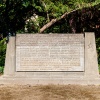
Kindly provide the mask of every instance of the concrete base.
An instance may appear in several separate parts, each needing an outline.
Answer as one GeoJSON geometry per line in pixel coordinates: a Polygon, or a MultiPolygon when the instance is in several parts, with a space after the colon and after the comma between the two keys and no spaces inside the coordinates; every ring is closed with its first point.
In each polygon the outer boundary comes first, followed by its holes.
{"type": "Polygon", "coordinates": [[[16,77],[17,78],[13,77],[14,78],[8,77],[10,78],[6,77],[8,78],[4,77],[1,77],[0,80],[0,84],[10,84],[14,85],[12,84],[25,85],[29,84],[34,85],[46,85],[51,84],[58,85],[56,84],[62,85],[66,85],[70,84],[77,85],[100,85],[100,77],[95,79],[89,79],[75,78],[47,78],[49,79],[45,78],[24,78],[18,77],[20,78],[16,77]]]}
{"type": "Polygon", "coordinates": [[[85,71],[83,72],[16,72],[16,56],[15,52],[16,48],[16,43],[15,45],[16,38],[14,37],[10,37],[10,40],[7,46],[6,59],[5,65],[4,74],[0,79],[0,84],[35,84],[33,85],[38,84],[65,84],[63,85],[68,84],[75,84],[88,85],[92,84],[99,85],[100,83],[100,78],[98,69],[97,56],[96,50],[95,39],[94,33],[85,33],[85,48],[84,46],[85,54],[85,71]]]}

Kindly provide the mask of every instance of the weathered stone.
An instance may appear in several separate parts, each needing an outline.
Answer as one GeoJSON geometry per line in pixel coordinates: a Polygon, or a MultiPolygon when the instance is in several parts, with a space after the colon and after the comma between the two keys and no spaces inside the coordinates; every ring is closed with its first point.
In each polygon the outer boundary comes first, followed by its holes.
{"type": "Polygon", "coordinates": [[[9,83],[10,80],[12,84],[13,83],[18,84],[22,83],[31,84],[86,84],[100,84],[100,81],[98,69],[97,55],[96,51],[95,38],[94,33],[84,33],[85,37],[81,34],[60,34],[60,37],[59,34],[48,34],[50,36],[46,36],[48,35],[46,34],[22,34],[22,37],[19,33],[16,38],[14,37],[10,37],[10,40],[7,46],[6,58],[5,65],[4,75],[0,81],[0,83],[9,83]],[[38,67],[32,67],[34,66],[32,65],[36,66],[38,67]]]}
{"type": "Polygon", "coordinates": [[[16,71],[84,71],[84,36],[83,34],[30,34],[18,34],[16,37],[16,71]]]}

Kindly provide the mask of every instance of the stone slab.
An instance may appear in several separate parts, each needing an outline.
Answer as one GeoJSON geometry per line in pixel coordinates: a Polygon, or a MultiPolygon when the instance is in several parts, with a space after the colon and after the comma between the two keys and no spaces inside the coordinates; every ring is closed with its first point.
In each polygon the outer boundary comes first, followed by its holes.
{"type": "MultiPolygon", "coordinates": [[[[81,72],[82,71],[73,71],[75,72],[67,71],[50,71],[52,72],[44,71],[26,71],[16,71],[16,46],[21,46],[18,44],[16,44],[17,38],[15,37],[10,37],[9,42],[7,45],[6,58],[5,63],[4,74],[1,78],[0,76],[0,84],[35,84],[33,85],[39,84],[43,84],[41,85],[48,84],[72,84],[91,85],[100,85],[100,77],[98,69],[97,55],[96,50],[95,37],[94,33],[90,32],[91,33],[86,33],[84,34],[85,38],[85,44],[84,46],[85,50],[84,54],[85,58],[84,60],[85,66],[84,64],[85,70],[81,72]]],[[[23,35],[25,35],[24,33],[23,35]]],[[[30,46],[29,44],[28,46],[30,46]]]]}
{"type": "Polygon", "coordinates": [[[18,34],[16,37],[16,71],[84,71],[84,35],[82,34],[18,34]]]}
{"type": "Polygon", "coordinates": [[[85,75],[84,75],[87,79],[87,77],[91,78],[89,77],[94,78],[99,76],[98,60],[97,57],[96,45],[95,40],[95,34],[91,32],[86,32],[85,35],[85,75]]]}

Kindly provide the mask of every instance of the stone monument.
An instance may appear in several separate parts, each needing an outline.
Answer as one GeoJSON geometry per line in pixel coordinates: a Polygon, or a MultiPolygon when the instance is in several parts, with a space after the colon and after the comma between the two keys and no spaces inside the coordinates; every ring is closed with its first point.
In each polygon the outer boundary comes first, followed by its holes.
{"type": "Polygon", "coordinates": [[[17,34],[16,37],[10,37],[10,40],[8,44],[7,43],[7,48],[4,73],[4,78],[14,78],[15,80],[20,79],[24,80],[25,79],[29,80],[34,83],[35,81],[35,84],[53,83],[62,84],[91,84],[97,80],[98,80],[99,76],[98,67],[97,57],[95,41],[95,37],[94,33],[82,33],[78,34],[17,34]]]}
{"type": "Polygon", "coordinates": [[[33,34],[18,34],[16,37],[16,71],[84,71],[84,38],[83,34],[33,34]]]}

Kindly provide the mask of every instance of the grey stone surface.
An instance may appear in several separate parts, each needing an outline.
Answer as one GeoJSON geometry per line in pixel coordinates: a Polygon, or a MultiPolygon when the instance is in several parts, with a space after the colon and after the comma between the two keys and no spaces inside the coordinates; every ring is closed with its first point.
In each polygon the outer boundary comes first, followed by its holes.
{"type": "MultiPolygon", "coordinates": [[[[97,55],[96,51],[95,38],[94,33],[85,33],[85,44],[84,48],[85,52],[84,56],[85,59],[83,63],[84,63],[84,66],[85,70],[81,72],[82,71],[66,72],[68,71],[62,72],[64,71],[56,72],[58,71],[54,72],[39,71],[37,72],[18,72],[14,69],[16,69],[16,65],[15,61],[16,57],[15,52],[16,51],[15,44],[18,46],[19,45],[20,47],[20,44],[26,46],[25,43],[21,42],[20,42],[17,44],[16,43],[17,39],[16,41],[15,37],[11,37],[9,42],[7,46],[6,60],[5,64],[4,77],[3,75],[0,79],[0,84],[10,84],[8,83],[15,84],[83,84],[81,85],[94,84],[99,85],[100,83],[100,78],[98,70],[97,55]]],[[[27,45],[30,46],[30,43],[27,42],[27,45]]],[[[35,40],[31,40],[33,45],[33,41],[35,40]]]]}
{"type": "Polygon", "coordinates": [[[95,37],[94,33],[90,32],[92,33],[87,32],[89,33],[85,33],[85,77],[88,78],[98,78],[99,76],[98,64],[97,57],[96,46],[95,41],[95,37]]]}
{"type": "Polygon", "coordinates": [[[16,37],[16,71],[84,71],[84,35],[82,34],[26,34],[18,34],[16,37]]]}
{"type": "Polygon", "coordinates": [[[7,45],[6,56],[5,62],[4,75],[14,75],[15,73],[15,68],[16,66],[15,67],[16,59],[15,61],[16,56],[15,52],[16,50],[15,43],[16,45],[15,41],[15,37],[10,37],[9,41],[7,45]]]}

